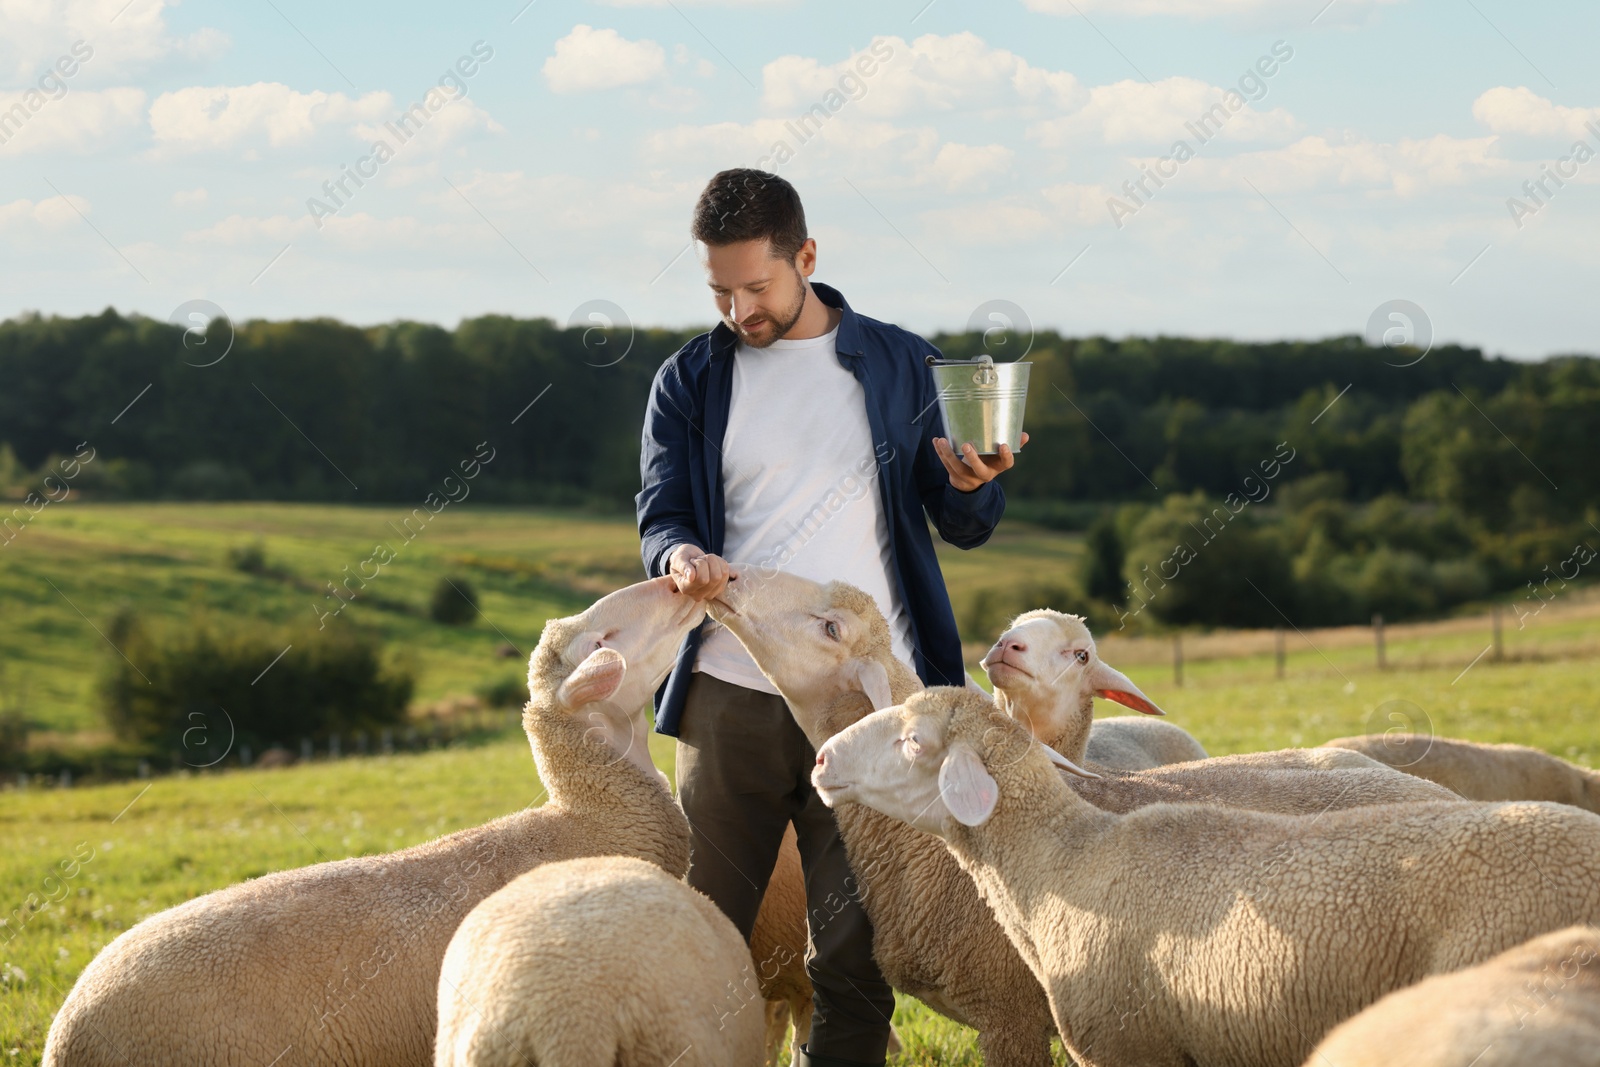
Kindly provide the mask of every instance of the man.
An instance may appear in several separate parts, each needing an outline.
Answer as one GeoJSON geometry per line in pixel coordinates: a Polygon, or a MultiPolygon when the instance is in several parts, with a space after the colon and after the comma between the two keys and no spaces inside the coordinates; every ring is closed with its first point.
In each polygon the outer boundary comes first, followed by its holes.
{"type": "MultiPolygon", "coordinates": [[[[935,389],[923,359],[934,348],[908,331],[855,314],[837,291],[809,280],[817,261],[798,194],[787,181],[761,171],[737,168],[713,176],[697,203],[691,229],[722,323],[668,358],[655,378],[644,427],[637,513],[648,575],[672,574],[682,591],[703,600],[714,598],[735,575],[727,559],[860,586],[875,597],[891,624],[894,651],[928,684],[965,684],[959,639],[923,511],[948,542],[967,549],[985,542],[1003,513],[1004,497],[995,476],[1015,462],[1008,448],[988,463],[966,442],[958,455],[943,437],[935,389]]],[[[778,694],[731,633],[718,627],[691,633],[657,699],[657,729],[676,738],[679,795],[691,826],[690,883],[714,900],[748,939],[787,823],[795,824],[812,919],[806,966],[816,994],[811,1035],[796,1067],[883,1065],[894,998],[871,956],[871,934],[833,817],[809,785],[815,753],[778,694]]]]}

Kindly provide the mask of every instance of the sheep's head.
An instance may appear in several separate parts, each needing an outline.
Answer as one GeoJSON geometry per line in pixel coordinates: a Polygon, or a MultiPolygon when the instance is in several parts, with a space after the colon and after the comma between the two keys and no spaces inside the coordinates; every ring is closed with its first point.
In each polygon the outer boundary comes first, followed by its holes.
{"type": "Polygon", "coordinates": [[[980,662],[1008,710],[1027,725],[1035,737],[1047,742],[1078,732],[1087,737],[1086,715],[1092,715],[1092,696],[1104,697],[1150,715],[1165,714],[1132,681],[1100,659],[1093,639],[1082,617],[1041,608],[1018,616],[980,662]]]}
{"type": "Polygon", "coordinates": [[[970,688],[934,687],[913,695],[907,702],[871,714],[832,738],[820,748],[811,780],[819,795],[831,808],[848,803],[862,804],[927,832],[947,837],[949,818],[967,827],[983,824],[992,815],[1000,794],[991,770],[1014,763],[1039,750],[1056,764],[1085,777],[1098,777],[1031,738],[1022,726],[999,711],[984,693],[970,688]]]}
{"type": "Polygon", "coordinates": [[[648,753],[633,735],[638,714],[670,671],[678,649],[687,633],[704,620],[704,605],[679,592],[669,576],[633,584],[604,596],[578,615],[548,621],[529,663],[530,707],[587,716],[594,729],[623,754],[642,757],[641,766],[648,765],[648,753]]]}
{"type": "Polygon", "coordinates": [[[890,628],[872,596],[843,582],[822,583],[780,572],[766,577],[747,567],[737,569],[741,577],[707,606],[711,617],[735,634],[762,671],[786,699],[805,733],[816,739],[816,713],[849,692],[864,692],[876,709],[892,704],[888,664],[892,660],[890,628]]]}

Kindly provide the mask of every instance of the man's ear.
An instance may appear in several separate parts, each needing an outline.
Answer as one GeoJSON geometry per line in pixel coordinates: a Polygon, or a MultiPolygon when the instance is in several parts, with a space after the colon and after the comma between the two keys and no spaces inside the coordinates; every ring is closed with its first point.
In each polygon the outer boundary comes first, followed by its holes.
{"type": "Polygon", "coordinates": [[[557,700],[569,710],[610,698],[620,688],[626,672],[625,658],[616,649],[601,647],[587,656],[560,685],[557,691],[557,700]]]}
{"type": "Polygon", "coordinates": [[[867,659],[858,659],[853,662],[856,680],[862,692],[867,695],[875,712],[894,705],[886,669],[879,661],[867,659]]]}
{"type": "Polygon", "coordinates": [[[1119,703],[1144,713],[1154,715],[1165,715],[1164,711],[1152,701],[1126,676],[1096,658],[1088,679],[1089,685],[1096,695],[1119,703]]]}
{"type": "Polygon", "coordinates": [[[966,826],[976,826],[988,821],[998,801],[998,787],[971,746],[960,742],[950,747],[940,768],[938,780],[941,798],[956,820],[966,826]]]}

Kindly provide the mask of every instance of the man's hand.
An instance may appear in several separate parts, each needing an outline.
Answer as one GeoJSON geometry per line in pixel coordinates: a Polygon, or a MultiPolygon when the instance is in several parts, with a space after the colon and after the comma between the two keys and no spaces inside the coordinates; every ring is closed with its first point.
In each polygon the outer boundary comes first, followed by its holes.
{"type": "MultiPolygon", "coordinates": [[[[998,474],[1011,468],[1015,462],[1015,455],[1007,444],[1001,443],[997,457],[986,462],[970,442],[963,444],[959,455],[953,450],[951,442],[945,438],[933,438],[934,447],[949,474],[950,484],[962,492],[970,492],[993,480],[998,474]]],[[[1021,444],[1025,445],[1030,437],[1025,431],[1021,436],[1021,444]]]]}
{"type": "Polygon", "coordinates": [[[718,555],[707,553],[697,546],[685,542],[674,549],[668,559],[668,572],[674,580],[680,592],[688,595],[699,601],[705,601],[716,598],[726,587],[731,574],[727,561],[718,555]]]}

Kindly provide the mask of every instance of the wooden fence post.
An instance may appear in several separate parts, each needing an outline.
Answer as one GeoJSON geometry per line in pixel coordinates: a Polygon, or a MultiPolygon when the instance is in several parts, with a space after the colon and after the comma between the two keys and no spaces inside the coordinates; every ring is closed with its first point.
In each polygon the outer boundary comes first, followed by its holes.
{"type": "Polygon", "coordinates": [[[1384,622],[1382,614],[1373,614],[1372,623],[1374,632],[1376,655],[1376,661],[1378,669],[1382,670],[1387,668],[1384,629],[1384,622]]]}
{"type": "Polygon", "coordinates": [[[1286,648],[1285,633],[1282,626],[1277,626],[1275,630],[1275,663],[1276,677],[1281,680],[1285,677],[1286,655],[1286,648]]]}
{"type": "Polygon", "coordinates": [[[1501,615],[1501,604],[1494,603],[1491,610],[1493,651],[1492,656],[1493,661],[1498,662],[1503,661],[1503,649],[1501,615]]]}

